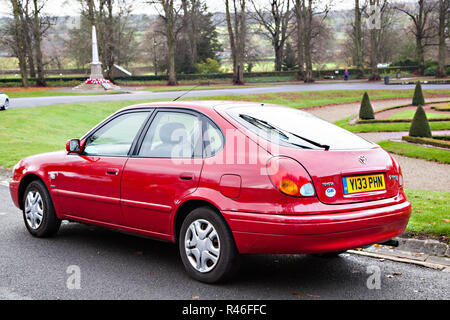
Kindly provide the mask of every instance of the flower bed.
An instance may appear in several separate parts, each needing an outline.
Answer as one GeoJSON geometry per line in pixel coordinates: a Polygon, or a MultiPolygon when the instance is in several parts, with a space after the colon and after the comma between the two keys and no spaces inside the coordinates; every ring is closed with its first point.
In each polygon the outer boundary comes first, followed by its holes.
{"type": "Polygon", "coordinates": [[[99,84],[99,85],[107,83],[111,83],[111,81],[106,79],[88,79],[85,81],[85,85],[86,84],[94,85],[99,84]]]}

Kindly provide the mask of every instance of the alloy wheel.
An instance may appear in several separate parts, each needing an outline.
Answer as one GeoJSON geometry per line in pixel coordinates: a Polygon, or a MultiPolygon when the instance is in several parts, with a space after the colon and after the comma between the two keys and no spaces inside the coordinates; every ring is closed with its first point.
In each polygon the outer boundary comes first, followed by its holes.
{"type": "Polygon", "coordinates": [[[38,229],[42,223],[43,219],[44,211],[44,204],[41,196],[39,192],[31,189],[27,195],[25,205],[25,213],[26,221],[29,227],[34,230],[38,229]]]}
{"type": "Polygon", "coordinates": [[[216,266],[220,256],[220,241],[219,236],[215,228],[209,221],[203,219],[199,219],[192,222],[187,229],[185,236],[185,251],[189,261],[194,269],[202,273],[210,272],[216,266]]]}

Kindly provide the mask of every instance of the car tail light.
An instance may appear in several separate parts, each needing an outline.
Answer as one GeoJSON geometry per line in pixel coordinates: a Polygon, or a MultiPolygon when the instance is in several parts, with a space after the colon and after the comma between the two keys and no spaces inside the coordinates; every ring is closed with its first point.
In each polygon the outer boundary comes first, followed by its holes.
{"type": "Polygon", "coordinates": [[[315,190],[308,172],[304,169],[302,165],[293,159],[285,157],[273,157],[268,161],[267,168],[270,179],[276,188],[283,193],[290,196],[303,197],[311,197],[315,195],[315,190]]]}
{"type": "Polygon", "coordinates": [[[402,171],[400,166],[398,162],[395,158],[391,156],[392,161],[394,162],[399,179],[398,180],[399,187],[401,187],[402,189],[404,181],[402,171]]]}

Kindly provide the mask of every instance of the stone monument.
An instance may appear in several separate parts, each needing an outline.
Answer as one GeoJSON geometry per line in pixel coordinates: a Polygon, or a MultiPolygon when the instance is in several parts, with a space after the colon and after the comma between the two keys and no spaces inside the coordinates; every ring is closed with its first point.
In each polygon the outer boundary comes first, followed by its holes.
{"type": "Polygon", "coordinates": [[[96,30],[95,26],[92,26],[92,53],[91,72],[90,77],[83,83],[72,89],[75,90],[85,90],[94,91],[117,90],[121,88],[111,83],[111,81],[107,79],[104,79],[102,72],[102,64],[99,60],[97,38],[96,30]]]}

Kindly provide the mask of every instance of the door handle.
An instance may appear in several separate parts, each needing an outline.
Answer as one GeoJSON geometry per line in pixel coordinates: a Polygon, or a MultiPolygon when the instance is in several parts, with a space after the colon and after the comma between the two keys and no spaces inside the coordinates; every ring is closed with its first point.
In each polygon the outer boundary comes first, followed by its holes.
{"type": "Polygon", "coordinates": [[[111,175],[116,175],[116,177],[119,173],[119,169],[110,169],[112,168],[106,170],[106,174],[111,175]]]}
{"type": "Polygon", "coordinates": [[[194,174],[192,173],[184,173],[180,174],[180,179],[183,180],[193,180],[194,178],[194,174]]]}

